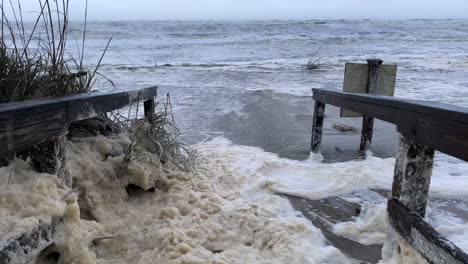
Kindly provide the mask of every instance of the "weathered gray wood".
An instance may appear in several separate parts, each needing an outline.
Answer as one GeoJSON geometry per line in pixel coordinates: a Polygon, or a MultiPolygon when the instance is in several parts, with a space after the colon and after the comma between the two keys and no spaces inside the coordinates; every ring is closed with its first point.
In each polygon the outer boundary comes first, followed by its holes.
{"type": "Polygon", "coordinates": [[[100,112],[105,112],[113,110],[116,106],[120,105],[121,107],[140,100],[148,100],[156,95],[157,87],[144,88],[146,89],[114,92],[96,92],[85,94],[76,95],[57,98],[26,101],[21,102],[0,104],[0,122],[4,122],[17,118],[50,112],[60,110],[67,109],[70,111],[66,114],[71,115],[68,119],[77,119],[73,121],[89,118],[85,114],[96,110],[100,112]]]}
{"type": "Polygon", "coordinates": [[[56,110],[47,112],[46,115],[33,113],[29,116],[16,117],[4,122],[0,121],[0,147],[0,156],[11,151],[19,151],[29,146],[32,146],[54,138],[63,134],[64,127],[66,126],[66,111],[59,109],[61,110],[56,110]]]}
{"type": "Polygon", "coordinates": [[[425,101],[391,97],[389,96],[379,95],[357,94],[344,92],[337,90],[312,88],[315,100],[315,95],[323,97],[324,96],[331,96],[342,99],[351,100],[354,102],[359,102],[369,104],[369,106],[375,105],[388,106],[397,109],[410,110],[418,113],[431,115],[437,117],[459,122],[468,123],[468,108],[431,101],[425,101]]]}
{"type": "Polygon", "coordinates": [[[47,247],[52,244],[56,233],[56,226],[62,221],[59,219],[55,219],[49,224],[41,223],[36,230],[30,233],[25,233],[0,242],[0,264],[15,264],[28,263],[32,257],[38,254],[47,247]]]}
{"type": "MultiPolygon", "coordinates": [[[[359,63],[345,63],[345,75],[343,85],[343,91],[345,92],[365,94],[369,93],[368,87],[369,75],[369,64],[359,63]]],[[[386,64],[382,64],[380,68],[379,81],[379,85],[378,93],[379,95],[394,96],[394,92],[395,88],[397,72],[397,65],[386,64]]],[[[341,109],[341,117],[362,117],[361,114],[344,109],[341,109]]]]}
{"type": "MultiPolygon", "coordinates": [[[[415,143],[401,135],[397,151],[392,190],[392,197],[408,211],[396,210],[392,210],[393,203],[389,202],[389,212],[398,212],[399,223],[403,225],[405,224],[411,226],[411,222],[405,222],[402,220],[409,218],[411,214],[419,216],[423,218],[425,215],[432,172],[434,155],[434,149],[423,146],[415,143]]],[[[432,241],[428,241],[419,235],[403,233],[402,226],[398,226],[394,220],[390,220],[393,228],[389,228],[387,241],[395,241],[391,244],[394,248],[398,246],[393,234],[395,231],[402,236],[420,253],[430,262],[434,263],[438,263],[440,253],[434,253],[434,249],[436,247],[432,241]],[[433,254],[437,254],[435,259],[433,254]],[[430,248],[433,252],[429,252],[430,248]]],[[[458,262],[449,262],[453,264],[458,262]]]]}
{"type": "Polygon", "coordinates": [[[0,104],[0,146],[5,146],[0,149],[0,155],[21,150],[29,146],[36,145],[62,135],[64,127],[72,122],[95,117],[99,114],[121,108],[131,103],[141,100],[145,101],[156,97],[157,87],[146,88],[146,89],[131,91],[104,93],[95,93],[71,96],[67,97],[43,100],[37,100],[25,102],[4,104],[0,104]]]}
{"type": "Polygon", "coordinates": [[[67,167],[66,150],[66,144],[67,140],[66,133],[66,128],[65,128],[62,135],[55,138],[49,141],[44,142],[37,145],[29,147],[24,150],[17,153],[17,155],[25,159],[29,157],[32,168],[36,171],[42,173],[56,174],[63,181],[61,182],[70,187],[72,186],[72,179],[67,167]]]}
{"type": "MultiPolygon", "coordinates": [[[[375,95],[379,93],[380,72],[381,70],[380,68],[383,61],[381,60],[367,60],[369,72],[368,73],[367,90],[368,94],[372,94],[375,95]]],[[[369,149],[371,145],[372,141],[373,133],[374,119],[368,115],[364,115],[362,124],[361,135],[360,151],[363,152],[369,149]]]]}
{"type": "Polygon", "coordinates": [[[150,117],[153,113],[154,115],[155,109],[155,101],[153,97],[152,99],[144,101],[144,114],[146,118],[150,117]]]}
{"type": "Polygon", "coordinates": [[[325,109],[325,103],[319,101],[315,101],[312,132],[311,149],[313,153],[317,153],[320,151],[321,143],[322,138],[323,124],[325,109]]]}
{"type": "Polygon", "coordinates": [[[431,264],[464,264],[468,263],[468,255],[446,238],[439,233],[421,218],[419,214],[411,211],[404,204],[400,203],[397,199],[393,198],[388,201],[387,209],[389,217],[389,221],[392,227],[417,251],[431,264]]]}
{"type": "MultiPolygon", "coordinates": [[[[402,203],[408,210],[407,214],[410,212],[421,217],[425,216],[426,209],[428,198],[428,194],[432,172],[434,155],[434,149],[429,148],[415,143],[401,135],[397,151],[392,190],[392,197],[402,203]]],[[[397,247],[398,245],[394,235],[395,230],[406,239],[405,235],[401,234],[401,230],[389,228],[388,233],[387,241],[393,241],[390,245],[397,247]]],[[[426,249],[432,247],[432,245],[421,245],[426,249]]],[[[418,252],[423,253],[418,250],[422,249],[415,248],[418,252]]],[[[404,215],[401,219],[408,216],[404,215]]]]}
{"type": "Polygon", "coordinates": [[[423,145],[463,160],[468,161],[468,116],[468,109],[466,108],[431,102],[411,100],[407,100],[384,96],[356,94],[320,89],[313,89],[314,93],[313,98],[316,100],[361,113],[365,115],[386,121],[397,125],[399,132],[407,139],[412,141],[417,144],[423,145]]]}
{"type": "Polygon", "coordinates": [[[428,198],[428,194],[432,172],[434,155],[434,149],[429,148],[418,144],[416,144],[400,135],[400,139],[396,157],[396,162],[394,172],[394,177],[392,191],[392,197],[396,198],[412,211],[424,218],[428,198]]]}
{"type": "Polygon", "coordinates": [[[54,140],[55,147],[54,151],[55,153],[56,161],[55,165],[57,176],[58,174],[59,179],[61,179],[62,183],[71,188],[72,186],[72,178],[70,173],[68,169],[68,164],[66,154],[67,156],[67,151],[66,147],[67,141],[67,137],[65,134],[58,137],[58,138],[54,140]]]}
{"type": "Polygon", "coordinates": [[[363,245],[357,242],[333,233],[333,226],[338,223],[343,222],[353,221],[355,216],[359,214],[361,208],[359,204],[351,203],[338,197],[333,197],[317,200],[310,200],[289,195],[285,195],[289,200],[294,208],[299,211],[317,227],[321,230],[323,234],[330,244],[338,249],[344,254],[363,263],[378,263],[381,259],[381,253],[382,245],[378,244],[372,245],[363,245]]]}
{"type": "Polygon", "coordinates": [[[369,94],[378,94],[379,92],[379,86],[380,78],[381,66],[383,62],[382,60],[376,59],[368,59],[367,62],[369,66],[368,83],[367,90],[369,94]]]}
{"type": "Polygon", "coordinates": [[[369,149],[372,142],[373,133],[374,119],[374,118],[366,116],[363,116],[362,126],[361,131],[361,138],[359,150],[363,152],[369,149]]]}

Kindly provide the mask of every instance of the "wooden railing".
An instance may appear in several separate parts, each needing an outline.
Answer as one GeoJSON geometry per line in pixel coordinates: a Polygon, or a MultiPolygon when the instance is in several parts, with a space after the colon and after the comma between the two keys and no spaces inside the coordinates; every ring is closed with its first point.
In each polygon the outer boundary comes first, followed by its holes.
{"type": "MultiPolygon", "coordinates": [[[[57,98],[4,104],[0,104],[0,158],[8,154],[22,151],[33,146],[41,146],[35,149],[35,155],[42,156],[47,155],[54,164],[50,164],[64,184],[71,186],[71,176],[67,174],[66,166],[65,143],[69,125],[78,121],[93,118],[99,115],[124,107],[133,103],[143,102],[145,117],[155,111],[155,103],[154,99],[157,95],[157,86],[138,90],[103,93],[93,93],[57,98]]],[[[32,232],[20,233],[14,237],[10,237],[0,241],[0,264],[25,263],[54,242],[56,231],[56,226],[63,221],[59,218],[54,218],[51,223],[40,223],[32,232]]]]}
{"type": "Polygon", "coordinates": [[[357,94],[321,89],[313,89],[313,97],[315,101],[311,148],[313,152],[319,152],[321,143],[325,109],[326,104],[329,104],[363,114],[363,128],[361,138],[361,144],[370,144],[372,140],[372,129],[365,120],[376,118],[395,124],[400,135],[400,140],[396,160],[392,190],[392,197],[389,201],[387,208],[390,224],[404,239],[430,263],[468,263],[468,255],[454,245],[424,221],[435,150],[439,151],[468,162],[468,109],[461,107],[427,101],[409,100],[377,95],[357,94]]]}
{"type": "Polygon", "coordinates": [[[152,87],[139,90],[126,91],[103,93],[93,93],[50,99],[4,104],[0,104],[0,147],[0,155],[10,152],[20,151],[26,147],[38,144],[52,139],[67,133],[67,125],[74,122],[95,117],[99,114],[104,113],[121,108],[137,101],[145,101],[145,111],[151,111],[150,108],[154,108],[154,102],[153,98],[157,95],[157,87],[152,87]]]}

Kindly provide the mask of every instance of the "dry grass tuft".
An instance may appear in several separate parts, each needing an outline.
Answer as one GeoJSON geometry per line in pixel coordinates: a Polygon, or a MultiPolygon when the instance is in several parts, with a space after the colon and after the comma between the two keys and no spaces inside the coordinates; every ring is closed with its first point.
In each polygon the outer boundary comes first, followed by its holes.
{"type": "Polygon", "coordinates": [[[175,169],[187,172],[191,171],[198,156],[198,152],[189,146],[179,141],[180,132],[174,120],[170,97],[167,93],[166,101],[162,101],[162,107],[158,107],[161,103],[156,104],[156,112],[149,116],[132,120],[121,115],[114,115],[112,119],[115,123],[128,129],[131,134],[131,143],[126,152],[124,160],[127,163],[135,159],[151,159],[156,157],[166,168],[175,169]]]}
{"type": "Polygon", "coordinates": [[[321,68],[320,67],[320,63],[321,57],[318,56],[318,54],[322,47],[322,44],[314,53],[309,56],[309,59],[307,65],[306,63],[306,68],[309,70],[313,70],[321,68]]]}

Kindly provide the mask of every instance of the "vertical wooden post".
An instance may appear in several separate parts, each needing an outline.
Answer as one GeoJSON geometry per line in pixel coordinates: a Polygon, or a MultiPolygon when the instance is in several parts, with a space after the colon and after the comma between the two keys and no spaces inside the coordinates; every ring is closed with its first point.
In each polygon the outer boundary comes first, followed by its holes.
{"type": "Polygon", "coordinates": [[[369,149],[372,141],[373,133],[374,118],[370,117],[364,115],[363,117],[361,133],[360,152],[364,152],[369,149]]]}
{"type": "MultiPolygon", "coordinates": [[[[378,94],[379,84],[380,67],[383,62],[382,60],[374,59],[367,60],[369,68],[368,80],[367,91],[370,94],[378,94]]],[[[371,142],[372,142],[373,130],[374,118],[363,115],[362,130],[360,147],[360,151],[365,151],[370,148],[371,142]]]]}
{"type": "Polygon", "coordinates": [[[315,103],[313,119],[312,134],[311,147],[312,153],[316,153],[320,152],[322,136],[323,124],[325,109],[325,103],[316,100],[315,103]]]}
{"type": "Polygon", "coordinates": [[[429,148],[415,143],[400,135],[400,139],[396,159],[394,174],[394,179],[392,189],[392,197],[396,198],[412,211],[417,213],[424,218],[428,199],[428,194],[432,172],[434,155],[434,149],[429,148]]]}
{"type": "Polygon", "coordinates": [[[66,150],[67,138],[66,134],[64,134],[60,136],[55,140],[54,139],[54,144],[56,156],[56,169],[58,176],[62,181],[63,183],[69,187],[72,187],[73,182],[72,179],[71,175],[68,169],[68,164],[66,155],[67,151],[66,150]]]}
{"type": "Polygon", "coordinates": [[[154,98],[144,101],[144,114],[146,118],[149,118],[153,113],[154,115],[155,109],[155,102],[154,98]]]}
{"type": "Polygon", "coordinates": [[[381,66],[383,62],[383,61],[379,59],[369,59],[367,61],[369,68],[368,83],[368,87],[367,87],[369,95],[370,94],[378,94],[379,90],[379,85],[381,66]]]}
{"type": "Polygon", "coordinates": [[[66,124],[64,128],[63,134],[53,139],[28,148],[16,154],[24,158],[30,158],[30,163],[33,169],[38,172],[42,173],[57,174],[58,178],[60,178],[65,185],[72,187],[72,179],[68,169],[66,155],[66,147],[67,139],[68,127],[66,124]]]}
{"type": "MultiPolygon", "coordinates": [[[[397,152],[392,190],[392,197],[397,199],[411,211],[424,218],[428,199],[428,192],[432,173],[434,154],[434,149],[429,148],[415,143],[401,135],[400,138],[397,152]]],[[[391,258],[396,255],[401,255],[400,234],[391,225],[388,230],[386,242],[387,249],[381,253],[384,260],[391,258]]]]}

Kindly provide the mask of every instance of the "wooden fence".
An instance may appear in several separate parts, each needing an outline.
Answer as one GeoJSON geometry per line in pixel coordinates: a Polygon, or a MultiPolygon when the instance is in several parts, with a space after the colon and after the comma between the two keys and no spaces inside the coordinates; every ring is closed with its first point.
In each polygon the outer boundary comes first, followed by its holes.
{"type": "MultiPolygon", "coordinates": [[[[16,103],[0,104],[0,158],[10,153],[18,152],[35,145],[44,144],[35,154],[53,156],[51,159],[54,163],[55,171],[65,184],[71,186],[71,178],[66,172],[65,143],[69,125],[78,121],[93,118],[101,114],[115,110],[134,103],[143,102],[145,117],[155,111],[155,103],[154,99],[157,95],[157,87],[144,88],[146,89],[104,93],[93,93],[50,99],[21,102],[16,103]]],[[[53,243],[57,225],[61,223],[61,219],[53,219],[50,224],[40,223],[36,229],[28,233],[21,233],[16,236],[0,240],[0,264],[24,263],[53,243]]]]}
{"type": "Polygon", "coordinates": [[[468,109],[464,108],[435,102],[401,99],[392,97],[364,94],[357,94],[321,89],[313,89],[313,97],[315,101],[311,148],[313,152],[320,152],[325,106],[329,104],[363,114],[363,126],[361,138],[361,150],[365,150],[372,141],[372,126],[374,117],[396,125],[400,138],[396,160],[392,190],[392,198],[388,201],[387,210],[391,226],[417,251],[430,263],[468,263],[468,255],[449,241],[424,221],[435,150],[439,151],[468,162],[468,109]]]}

